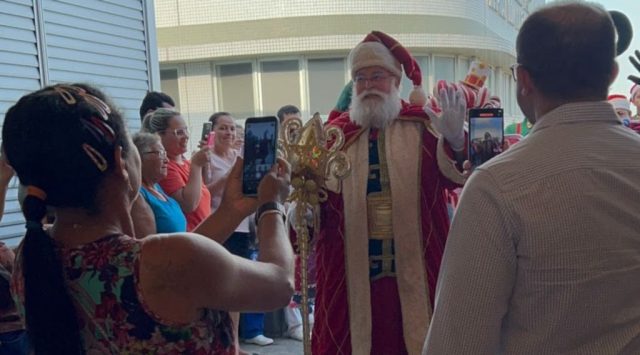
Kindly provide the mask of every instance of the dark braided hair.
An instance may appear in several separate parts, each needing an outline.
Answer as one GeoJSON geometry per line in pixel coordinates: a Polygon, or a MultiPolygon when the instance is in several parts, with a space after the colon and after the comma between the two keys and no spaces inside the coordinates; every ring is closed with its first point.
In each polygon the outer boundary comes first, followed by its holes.
{"type": "Polygon", "coordinates": [[[76,311],[66,286],[62,264],[57,252],[55,243],[42,228],[41,222],[47,211],[47,206],[81,208],[93,213],[99,213],[96,196],[105,177],[114,167],[114,149],[120,145],[126,154],[129,148],[128,141],[122,118],[100,91],[87,85],[75,84],[50,86],[22,97],[6,114],[2,134],[7,159],[15,170],[22,184],[28,187],[22,208],[26,221],[27,231],[23,241],[21,257],[24,282],[26,323],[30,340],[36,354],[84,354],[76,311]]]}

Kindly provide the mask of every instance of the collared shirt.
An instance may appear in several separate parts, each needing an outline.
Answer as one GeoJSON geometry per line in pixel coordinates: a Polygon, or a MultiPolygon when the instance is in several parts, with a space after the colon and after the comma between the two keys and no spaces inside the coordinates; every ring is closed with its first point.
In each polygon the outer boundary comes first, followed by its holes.
{"type": "Polygon", "coordinates": [[[623,126],[608,102],[583,102],[560,106],[540,119],[525,140],[477,169],[464,188],[448,239],[439,280],[434,314],[423,352],[430,354],[640,354],[640,136],[623,126]]]}

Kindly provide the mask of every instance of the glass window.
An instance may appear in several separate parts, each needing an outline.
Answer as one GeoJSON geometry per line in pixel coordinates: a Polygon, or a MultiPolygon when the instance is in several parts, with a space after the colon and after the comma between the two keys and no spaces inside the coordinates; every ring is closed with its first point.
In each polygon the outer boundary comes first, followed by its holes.
{"type": "Polygon", "coordinates": [[[423,78],[422,86],[428,96],[432,91],[432,76],[430,64],[430,57],[426,57],[422,57],[416,58],[420,64],[423,78]]]}
{"type": "Polygon", "coordinates": [[[495,68],[494,70],[490,70],[488,74],[484,83],[484,87],[485,87],[493,94],[499,91],[495,91],[500,89],[498,87],[494,87],[494,79],[493,81],[494,73],[495,68]]]}
{"type": "MultiPolygon", "coordinates": [[[[426,94],[429,95],[430,91],[429,64],[429,57],[414,57],[420,67],[422,75],[422,87],[426,94]]],[[[408,102],[409,96],[413,88],[413,82],[403,73],[400,90],[400,97],[408,102]]]]}
{"type": "Polygon", "coordinates": [[[409,96],[413,88],[413,82],[405,75],[404,70],[401,78],[400,89],[400,96],[403,100],[407,101],[409,100],[409,96]]]}
{"type": "Polygon", "coordinates": [[[253,69],[251,63],[240,63],[234,64],[221,65],[217,67],[219,79],[219,93],[220,111],[226,111],[231,113],[234,117],[241,118],[251,117],[255,115],[253,78],[252,73],[253,69]]]}
{"type": "Polygon", "coordinates": [[[180,112],[180,97],[178,77],[178,73],[177,69],[164,69],[160,71],[161,85],[161,91],[165,93],[171,97],[174,101],[176,105],[176,110],[180,112]]]}
{"type": "Polygon", "coordinates": [[[300,107],[301,102],[300,95],[301,90],[300,83],[299,64],[298,60],[290,60],[286,61],[277,61],[261,62],[261,91],[263,115],[275,115],[281,106],[288,105],[293,105],[300,107]]]}
{"type": "Polygon", "coordinates": [[[509,96],[510,100],[509,105],[510,105],[511,113],[514,116],[518,116],[522,117],[523,115],[517,103],[517,91],[516,93],[517,88],[516,83],[513,81],[511,77],[509,77],[509,96]]]}
{"type": "Polygon", "coordinates": [[[497,86],[501,88],[496,92],[499,92],[499,96],[501,100],[506,116],[512,116],[510,104],[511,99],[510,94],[510,85],[509,80],[511,80],[508,75],[507,75],[501,70],[496,69],[496,73],[494,77],[497,83],[497,86]]]}
{"type": "Polygon", "coordinates": [[[434,56],[434,68],[435,72],[434,74],[435,80],[434,84],[440,80],[444,80],[452,83],[455,79],[455,57],[446,57],[434,56]]]}
{"type": "Polygon", "coordinates": [[[456,81],[460,81],[463,80],[466,76],[469,70],[470,64],[470,59],[465,57],[459,57],[458,60],[458,68],[456,71],[456,81]]]}
{"type": "Polygon", "coordinates": [[[318,112],[325,118],[334,107],[338,98],[346,83],[345,78],[345,66],[344,59],[340,58],[334,58],[330,59],[309,59],[308,64],[309,98],[309,111],[311,114],[318,112]]]}

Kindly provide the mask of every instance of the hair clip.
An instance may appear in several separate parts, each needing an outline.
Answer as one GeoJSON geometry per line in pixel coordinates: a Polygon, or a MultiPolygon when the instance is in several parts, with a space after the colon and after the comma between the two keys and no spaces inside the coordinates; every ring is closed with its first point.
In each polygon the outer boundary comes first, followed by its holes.
{"type": "Polygon", "coordinates": [[[53,88],[54,91],[58,93],[67,104],[72,105],[76,104],[78,102],[75,98],[67,89],[72,87],[68,87],[59,85],[53,88]]]}
{"type": "Polygon", "coordinates": [[[72,105],[77,103],[76,98],[70,93],[74,93],[79,96],[80,96],[91,106],[98,112],[103,120],[107,121],[111,112],[110,107],[102,100],[86,92],[86,90],[80,87],[73,86],[67,85],[57,85],[52,88],[55,92],[59,93],[62,98],[67,104],[72,105]]]}
{"type": "Polygon", "coordinates": [[[103,120],[107,121],[109,117],[108,116],[111,112],[110,108],[105,102],[81,89],[82,91],[80,94],[85,100],[99,112],[103,120]]]}
{"type": "Polygon", "coordinates": [[[42,230],[43,226],[42,222],[30,220],[27,220],[25,225],[26,229],[31,230],[42,230]]]}
{"type": "Polygon", "coordinates": [[[106,172],[108,165],[106,160],[102,154],[94,148],[85,142],[82,146],[82,147],[85,152],[94,163],[98,169],[102,172],[106,172]]]}
{"type": "Polygon", "coordinates": [[[40,188],[33,185],[28,185],[26,188],[26,195],[33,196],[44,201],[45,200],[46,200],[47,195],[45,191],[40,188]]]}
{"type": "Polygon", "coordinates": [[[104,121],[102,121],[98,118],[94,116],[90,116],[89,123],[93,125],[101,134],[101,135],[106,137],[109,141],[109,142],[113,142],[115,139],[115,131],[104,121]]]}

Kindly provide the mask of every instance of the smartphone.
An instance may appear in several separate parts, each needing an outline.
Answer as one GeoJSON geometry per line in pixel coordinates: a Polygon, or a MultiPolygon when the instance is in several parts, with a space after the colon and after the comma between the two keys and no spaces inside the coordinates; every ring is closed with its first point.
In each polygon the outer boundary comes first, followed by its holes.
{"type": "Polygon", "coordinates": [[[258,117],[248,118],[245,123],[244,149],[243,176],[242,190],[244,195],[251,196],[257,195],[257,188],[263,176],[267,174],[276,162],[277,146],[278,140],[278,118],[274,116],[258,117]]]}
{"type": "Polygon", "coordinates": [[[210,122],[204,122],[203,124],[201,138],[200,142],[204,141],[208,141],[210,133],[211,133],[212,129],[212,123],[210,122]]]}
{"type": "Polygon", "coordinates": [[[503,109],[489,108],[484,109],[470,109],[468,113],[469,131],[469,144],[468,148],[469,160],[473,168],[477,167],[502,152],[504,140],[504,116],[503,109]]]}

